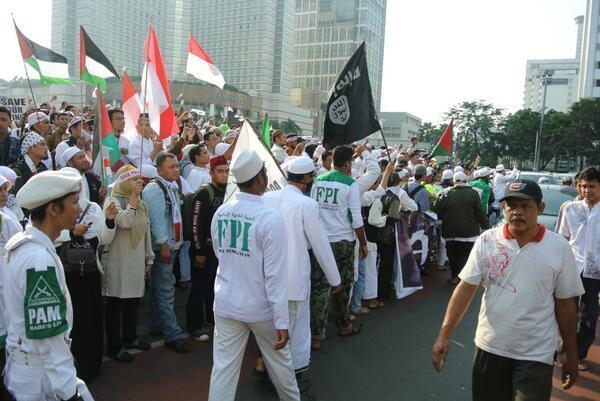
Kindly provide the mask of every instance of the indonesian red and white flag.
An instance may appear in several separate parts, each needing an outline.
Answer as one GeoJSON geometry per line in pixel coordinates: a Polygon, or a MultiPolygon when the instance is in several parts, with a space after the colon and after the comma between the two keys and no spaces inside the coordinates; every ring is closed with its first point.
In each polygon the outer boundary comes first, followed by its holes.
{"type": "Polygon", "coordinates": [[[169,91],[166,71],[161,54],[156,34],[152,26],[150,26],[149,34],[144,47],[145,64],[141,84],[142,92],[141,96],[146,102],[146,110],[148,111],[151,127],[158,133],[161,140],[170,140],[171,136],[179,132],[176,118],[169,91]]]}
{"type": "Polygon", "coordinates": [[[142,112],[141,102],[134,86],[133,85],[126,72],[123,72],[123,79],[122,102],[122,108],[125,120],[125,125],[123,134],[131,140],[137,135],[137,125],[140,113],[142,112]]]}
{"type": "Polygon", "coordinates": [[[208,55],[197,42],[191,34],[189,40],[188,56],[186,69],[186,73],[190,74],[196,78],[212,84],[222,89],[224,88],[225,80],[222,74],[208,55]]]}

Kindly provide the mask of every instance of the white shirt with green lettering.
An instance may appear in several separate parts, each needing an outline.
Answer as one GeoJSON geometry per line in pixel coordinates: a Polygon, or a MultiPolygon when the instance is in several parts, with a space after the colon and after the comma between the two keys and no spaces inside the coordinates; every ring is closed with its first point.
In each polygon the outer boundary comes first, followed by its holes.
{"type": "Polygon", "coordinates": [[[288,298],[287,244],[285,224],[280,212],[264,204],[261,197],[237,191],[233,196],[231,201],[219,207],[212,220],[211,228],[213,249],[219,261],[215,283],[214,313],[219,316],[247,323],[260,322],[273,320],[276,329],[288,329],[288,298]]]}
{"type": "MultiPolygon", "coordinates": [[[[13,349],[38,356],[43,366],[45,374],[57,399],[69,399],[78,391],[82,391],[82,382],[77,379],[73,358],[71,354],[69,334],[72,328],[73,312],[70,298],[62,265],[55,251],[54,244],[46,234],[32,226],[28,226],[24,232],[14,235],[6,246],[7,254],[7,264],[2,276],[4,287],[4,298],[8,323],[6,346],[8,353],[13,349]]],[[[9,374],[6,380],[7,386],[13,379],[9,374]]]]}
{"type": "Polygon", "coordinates": [[[350,241],[355,241],[355,235],[354,230],[363,226],[363,221],[361,213],[361,208],[360,193],[358,185],[354,179],[339,171],[332,170],[317,177],[312,185],[311,196],[319,205],[322,220],[330,243],[338,242],[343,240],[350,241]]]}

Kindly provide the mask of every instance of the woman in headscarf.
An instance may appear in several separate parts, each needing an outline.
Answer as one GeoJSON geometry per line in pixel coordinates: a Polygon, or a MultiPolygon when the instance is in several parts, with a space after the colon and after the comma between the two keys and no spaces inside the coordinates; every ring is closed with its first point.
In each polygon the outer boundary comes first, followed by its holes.
{"type": "MultiPolygon", "coordinates": [[[[118,170],[111,197],[117,209],[115,238],[110,245],[104,248],[102,259],[104,270],[103,293],[106,297],[105,326],[107,335],[108,355],[115,360],[122,362],[131,362],[135,358],[126,349],[149,350],[151,345],[137,339],[137,313],[140,300],[144,296],[145,278],[149,275],[154,259],[151,240],[149,217],[146,204],[140,197],[143,185],[140,171],[131,165],[125,165],[118,170]]],[[[110,205],[110,200],[105,200],[105,208],[110,205]]]]}
{"type": "MultiPolygon", "coordinates": [[[[115,206],[111,205],[103,211],[101,207],[87,198],[82,187],[79,197],[79,205],[82,211],[78,221],[72,231],[63,230],[55,243],[64,268],[66,281],[73,304],[73,328],[70,334],[72,342],[71,351],[75,359],[78,376],[88,384],[99,375],[103,354],[103,309],[101,287],[101,279],[102,267],[99,260],[98,253],[99,248],[108,244],[113,240],[115,233],[115,220],[117,213],[115,206]],[[90,257],[84,256],[83,252],[89,252],[90,257]],[[91,251],[84,251],[85,248],[91,248],[91,251]]],[[[78,176],[82,175],[79,171],[71,167],[64,167],[60,171],[66,171],[78,176]]]]}
{"type": "Polygon", "coordinates": [[[16,200],[15,195],[11,193],[13,187],[16,180],[16,174],[10,169],[4,166],[0,166],[0,190],[2,190],[2,194],[0,196],[0,211],[5,214],[22,229],[21,221],[25,220],[22,210],[16,204],[16,200]]]}

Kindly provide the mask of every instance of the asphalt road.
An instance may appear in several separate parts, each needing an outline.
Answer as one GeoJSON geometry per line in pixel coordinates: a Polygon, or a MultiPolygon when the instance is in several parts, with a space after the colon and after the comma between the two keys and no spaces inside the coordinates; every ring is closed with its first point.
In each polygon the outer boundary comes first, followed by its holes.
{"type": "MultiPolygon", "coordinates": [[[[453,337],[453,341],[443,374],[434,373],[431,362],[431,347],[442,319],[452,288],[445,283],[447,273],[435,272],[425,280],[426,289],[403,300],[387,302],[384,308],[373,311],[362,318],[363,330],[359,335],[348,338],[338,337],[333,331],[333,322],[329,325],[331,333],[318,352],[313,352],[311,368],[305,377],[311,380],[311,387],[302,400],[335,401],[387,401],[406,400],[415,401],[428,400],[461,401],[470,400],[470,369],[474,349],[473,340],[479,306],[479,295],[475,300],[453,337]]],[[[211,365],[212,343],[199,343],[188,338],[192,346],[191,354],[179,355],[161,347],[136,355],[136,361],[131,364],[123,364],[112,361],[104,363],[101,376],[89,386],[97,401],[121,400],[136,401],[190,400],[202,401],[207,399],[211,365]]],[[[236,401],[269,401],[278,399],[272,388],[266,380],[251,376],[257,351],[252,339],[245,354],[236,401]]],[[[595,400],[600,391],[600,347],[597,341],[592,351],[591,370],[579,379],[580,388],[567,392],[555,389],[552,400],[595,400]]],[[[555,387],[558,386],[558,369],[555,370],[555,387]]]]}

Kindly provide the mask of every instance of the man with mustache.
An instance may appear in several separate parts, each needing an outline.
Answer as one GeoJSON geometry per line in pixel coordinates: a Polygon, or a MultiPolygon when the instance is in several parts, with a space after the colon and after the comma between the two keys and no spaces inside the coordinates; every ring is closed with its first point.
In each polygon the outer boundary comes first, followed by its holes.
{"type": "Polygon", "coordinates": [[[538,184],[529,180],[518,180],[507,185],[504,195],[501,199],[506,224],[483,233],[477,240],[466,264],[459,276],[461,281],[451,297],[441,329],[432,350],[432,360],[436,371],[442,371],[449,349],[449,338],[463,317],[480,284],[484,289],[475,340],[477,346],[472,371],[472,395],[474,401],[500,401],[549,400],[552,388],[553,359],[557,346],[557,332],[559,328],[566,353],[566,361],[562,367],[562,388],[569,389],[577,379],[576,309],[573,297],[583,294],[583,287],[576,268],[575,259],[567,241],[558,234],[546,230],[536,219],[544,211],[542,192],[538,184]]]}

